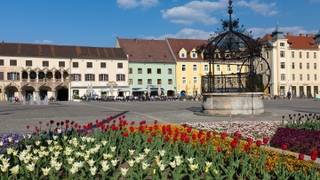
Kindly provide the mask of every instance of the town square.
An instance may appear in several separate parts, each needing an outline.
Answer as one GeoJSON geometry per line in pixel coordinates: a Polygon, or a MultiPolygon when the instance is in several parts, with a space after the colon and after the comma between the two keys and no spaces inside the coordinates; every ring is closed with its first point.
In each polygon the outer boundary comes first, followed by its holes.
{"type": "Polygon", "coordinates": [[[258,0],[167,0],[120,0],[88,2],[83,0],[75,1],[58,0],[54,2],[33,0],[28,1],[15,0],[0,3],[4,7],[1,22],[7,27],[0,30],[2,41],[0,45],[0,179],[178,179],[301,179],[320,180],[320,70],[320,31],[317,8],[320,4],[319,0],[306,0],[294,2],[258,0]],[[14,9],[16,13],[10,17],[8,9],[14,9]]]}

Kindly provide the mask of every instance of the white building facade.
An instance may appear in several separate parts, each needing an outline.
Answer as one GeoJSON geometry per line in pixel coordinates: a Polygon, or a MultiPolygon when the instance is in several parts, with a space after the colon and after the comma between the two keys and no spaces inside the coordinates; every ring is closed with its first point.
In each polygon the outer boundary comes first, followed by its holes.
{"type": "Polygon", "coordinates": [[[272,73],[271,78],[271,84],[268,92],[273,96],[287,96],[289,91],[293,97],[315,97],[320,91],[320,34],[313,35],[311,34],[307,35],[299,34],[300,35],[284,34],[276,30],[271,35],[267,35],[262,39],[271,47],[263,49],[263,55],[268,61],[270,65],[272,73]]]}
{"type": "Polygon", "coordinates": [[[11,101],[15,99],[26,101],[34,101],[46,99],[53,99],[63,101],[77,99],[83,96],[124,96],[129,95],[130,91],[128,87],[127,79],[128,69],[128,61],[122,49],[118,48],[104,48],[54,45],[26,44],[12,43],[0,43],[0,100],[5,101],[11,101]]]}

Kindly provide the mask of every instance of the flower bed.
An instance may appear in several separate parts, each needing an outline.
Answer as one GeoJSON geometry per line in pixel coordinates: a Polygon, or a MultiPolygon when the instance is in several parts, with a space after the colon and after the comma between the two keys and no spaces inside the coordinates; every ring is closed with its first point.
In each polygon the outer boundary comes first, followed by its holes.
{"type": "Polygon", "coordinates": [[[274,136],[272,137],[271,142],[270,141],[271,146],[280,148],[285,144],[286,144],[288,149],[292,151],[305,154],[310,155],[313,150],[320,152],[320,131],[314,131],[302,129],[284,128],[279,128],[276,132],[274,136]]]}
{"type": "Polygon", "coordinates": [[[220,133],[209,131],[199,131],[186,126],[162,125],[156,123],[147,125],[144,120],[137,125],[133,122],[127,122],[124,118],[105,124],[99,122],[86,124],[80,128],[65,122],[54,128],[50,127],[49,131],[37,131],[34,135],[21,140],[16,146],[7,148],[5,153],[0,156],[1,179],[10,177],[11,178],[39,179],[43,178],[82,179],[104,179],[108,177],[112,179],[119,179],[123,178],[132,179],[246,179],[271,179],[292,178],[303,179],[319,177],[319,168],[312,162],[300,160],[295,157],[288,156],[259,148],[260,144],[269,142],[254,141],[250,138],[242,142],[240,133],[235,133],[233,137],[228,137],[226,132],[220,133]],[[96,130],[91,128],[97,126],[96,130]]]}

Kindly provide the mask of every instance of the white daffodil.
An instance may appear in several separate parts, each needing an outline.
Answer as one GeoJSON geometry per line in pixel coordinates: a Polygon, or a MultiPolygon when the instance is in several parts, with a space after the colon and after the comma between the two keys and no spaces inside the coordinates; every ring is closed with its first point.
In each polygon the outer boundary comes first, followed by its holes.
{"type": "Polygon", "coordinates": [[[111,152],[115,152],[116,148],[117,147],[114,146],[110,147],[111,151],[111,152]]]}
{"type": "Polygon", "coordinates": [[[150,151],[150,149],[146,148],[144,150],[145,155],[146,153],[147,155],[150,151]]]}
{"type": "Polygon", "coordinates": [[[64,153],[66,156],[70,156],[73,151],[70,147],[66,147],[64,153]]]}
{"type": "Polygon", "coordinates": [[[79,167],[73,166],[69,169],[69,170],[71,174],[73,174],[77,173],[79,169],[77,168],[79,167]]]}
{"type": "Polygon", "coordinates": [[[1,140],[0,142],[0,147],[4,146],[3,145],[3,142],[1,140]]]}
{"type": "Polygon", "coordinates": [[[52,144],[52,140],[47,140],[47,144],[50,145],[52,144]]]}
{"type": "Polygon", "coordinates": [[[75,166],[78,168],[82,168],[84,165],[85,164],[81,161],[77,162],[75,162],[74,165],[75,166]]]}
{"type": "Polygon", "coordinates": [[[1,164],[0,167],[2,172],[7,172],[9,167],[10,167],[10,164],[7,162],[2,162],[2,166],[1,164]]]}
{"type": "Polygon", "coordinates": [[[94,165],[95,161],[91,159],[88,161],[87,162],[91,168],[93,165],[94,165]]]}
{"type": "Polygon", "coordinates": [[[19,165],[15,165],[17,166],[12,167],[10,170],[13,175],[17,175],[19,172],[19,165]]]}
{"type": "Polygon", "coordinates": [[[155,158],[156,163],[159,167],[161,163],[160,156],[156,155],[155,158]]]}
{"type": "Polygon", "coordinates": [[[169,165],[173,168],[177,167],[176,166],[176,162],[174,161],[170,162],[169,165]]]}
{"type": "Polygon", "coordinates": [[[58,138],[59,137],[54,135],[52,138],[54,139],[52,140],[57,140],[58,138]]]}
{"type": "Polygon", "coordinates": [[[100,163],[102,167],[103,172],[105,172],[109,170],[110,169],[110,165],[109,167],[108,161],[101,161],[100,163]]]}
{"type": "Polygon", "coordinates": [[[131,160],[128,161],[128,165],[131,167],[133,167],[133,166],[135,162],[135,161],[131,159],[131,160]]]}
{"type": "Polygon", "coordinates": [[[33,163],[31,163],[25,166],[26,168],[29,172],[33,172],[35,168],[35,164],[33,163]]]}
{"type": "Polygon", "coordinates": [[[95,167],[91,167],[90,170],[91,175],[94,176],[96,175],[97,168],[95,167]]]}
{"type": "Polygon", "coordinates": [[[11,148],[7,148],[7,154],[9,155],[13,154],[14,150],[14,149],[10,147],[11,148]]]}
{"type": "Polygon", "coordinates": [[[208,172],[210,167],[212,166],[212,162],[210,162],[206,161],[205,163],[206,165],[205,170],[206,174],[208,172]]]}
{"type": "Polygon", "coordinates": [[[112,167],[113,165],[115,167],[117,165],[118,161],[117,159],[113,159],[115,160],[111,160],[112,167]]]}
{"type": "Polygon", "coordinates": [[[180,166],[181,165],[183,161],[182,160],[182,156],[175,156],[175,162],[177,166],[180,166]]]}
{"type": "Polygon", "coordinates": [[[37,146],[38,146],[42,143],[40,141],[36,141],[35,144],[37,146]]]}
{"type": "Polygon", "coordinates": [[[162,158],[165,154],[167,152],[164,150],[159,150],[159,154],[162,158]]]}
{"type": "Polygon", "coordinates": [[[47,168],[41,168],[42,171],[44,176],[48,176],[49,172],[50,172],[50,168],[46,167],[47,168]]]}
{"type": "Polygon", "coordinates": [[[74,161],[74,159],[70,157],[67,159],[68,163],[68,164],[72,165],[74,161]]]}
{"type": "Polygon", "coordinates": [[[131,149],[128,150],[130,155],[132,156],[134,154],[135,150],[131,149]]]}
{"type": "Polygon", "coordinates": [[[108,153],[109,154],[104,153],[103,156],[104,159],[110,159],[114,156],[113,155],[108,153]]]}
{"type": "Polygon", "coordinates": [[[84,150],[86,146],[85,145],[81,145],[80,148],[82,150],[84,150]]]}
{"type": "Polygon", "coordinates": [[[104,147],[107,143],[107,141],[103,140],[102,142],[101,140],[101,143],[104,147]]]}
{"type": "Polygon", "coordinates": [[[122,176],[126,176],[126,175],[128,171],[128,169],[126,168],[120,168],[120,169],[122,176]]]}
{"type": "Polygon", "coordinates": [[[198,169],[198,164],[190,164],[189,166],[192,171],[196,171],[194,170],[198,169]]]}
{"type": "Polygon", "coordinates": [[[11,138],[13,137],[8,137],[8,142],[11,143],[13,139],[11,138]]]}
{"type": "Polygon", "coordinates": [[[52,167],[57,171],[59,171],[61,169],[62,163],[56,162],[54,166],[52,167]]]}
{"type": "Polygon", "coordinates": [[[162,171],[165,169],[166,165],[161,163],[159,167],[161,172],[162,171]]]}
{"type": "Polygon", "coordinates": [[[142,169],[145,170],[151,165],[145,162],[143,162],[142,165],[142,169]]]}
{"type": "Polygon", "coordinates": [[[193,164],[194,158],[188,158],[187,161],[191,164],[193,164]]]}

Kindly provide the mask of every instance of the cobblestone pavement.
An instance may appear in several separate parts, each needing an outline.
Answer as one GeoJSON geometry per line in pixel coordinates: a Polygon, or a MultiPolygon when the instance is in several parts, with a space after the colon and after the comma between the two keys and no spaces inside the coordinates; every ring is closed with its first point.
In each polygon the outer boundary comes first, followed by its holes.
{"type": "Polygon", "coordinates": [[[271,100],[265,101],[265,113],[258,116],[229,116],[225,117],[221,116],[215,116],[217,117],[199,115],[201,110],[201,102],[188,101],[166,102],[88,102],[84,103],[70,102],[60,102],[48,105],[22,105],[16,104],[0,103],[0,133],[17,132],[26,132],[26,125],[30,125],[38,123],[39,121],[60,120],[66,120],[64,119],[74,120],[80,123],[84,123],[86,122],[104,118],[107,116],[114,115],[128,111],[125,113],[128,120],[143,120],[152,121],[157,120],[161,122],[179,123],[184,122],[204,122],[230,120],[235,121],[242,121],[246,120],[251,121],[269,121],[280,120],[282,115],[299,112],[306,113],[320,113],[320,101],[316,101],[309,99],[296,99],[291,101],[285,100],[271,100]]]}

